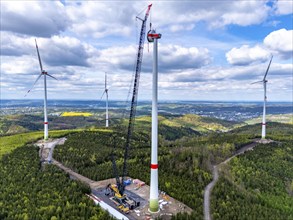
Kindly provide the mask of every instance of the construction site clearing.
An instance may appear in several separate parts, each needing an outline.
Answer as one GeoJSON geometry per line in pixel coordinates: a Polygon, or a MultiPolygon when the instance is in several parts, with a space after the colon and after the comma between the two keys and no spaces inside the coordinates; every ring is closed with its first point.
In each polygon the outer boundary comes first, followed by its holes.
{"type": "Polygon", "coordinates": [[[127,218],[132,219],[138,219],[140,220],[162,218],[160,219],[170,219],[174,215],[181,212],[191,213],[192,209],[175,199],[171,197],[164,192],[161,191],[159,194],[159,212],[155,213],[152,213],[148,210],[149,204],[150,187],[140,180],[136,179],[127,178],[130,182],[130,184],[126,186],[125,194],[135,200],[140,202],[139,206],[132,210],[130,210],[128,214],[123,213],[112,200],[111,197],[105,196],[105,191],[106,187],[110,184],[115,184],[116,182],[115,178],[104,180],[101,181],[93,182],[90,185],[93,194],[98,197],[109,205],[116,208],[120,212],[124,214],[127,218]]]}
{"type": "Polygon", "coordinates": [[[106,189],[109,184],[115,184],[116,182],[115,178],[108,179],[100,181],[94,181],[74,172],[70,169],[63,166],[62,164],[55,160],[53,160],[53,164],[57,165],[59,167],[69,174],[72,179],[76,179],[90,186],[92,193],[89,197],[94,200],[96,204],[100,203],[99,204],[102,208],[106,210],[111,214],[113,214],[111,210],[101,204],[101,202],[105,203],[109,206],[120,212],[122,217],[120,218],[116,215],[112,215],[119,219],[132,219],[141,220],[161,218],[162,219],[171,219],[171,217],[181,212],[191,213],[192,209],[175,199],[163,192],[159,192],[159,203],[160,211],[157,213],[151,213],[148,209],[148,205],[150,191],[150,187],[147,184],[141,185],[134,183],[132,179],[128,178],[131,182],[131,184],[126,186],[126,190],[125,191],[126,195],[140,202],[140,205],[126,214],[122,210],[118,208],[119,204],[118,204],[113,201],[113,197],[105,195],[106,189]]]}
{"type": "Polygon", "coordinates": [[[61,163],[53,159],[53,151],[55,146],[64,144],[67,138],[58,138],[60,139],[39,140],[36,144],[40,149],[39,154],[41,161],[45,164],[49,163],[57,166],[64,171],[69,174],[70,178],[76,180],[80,181],[88,185],[91,189],[91,195],[87,196],[96,202],[95,203],[100,205],[104,209],[108,211],[112,216],[118,219],[128,219],[137,220],[154,219],[158,218],[163,219],[171,219],[171,217],[181,212],[191,213],[192,209],[177,200],[176,200],[165,193],[159,190],[159,212],[155,213],[152,213],[148,210],[149,204],[150,187],[142,181],[138,179],[133,179],[129,177],[126,177],[126,183],[125,194],[129,197],[138,202],[139,202],[139,206],[133,209],[130,209],[127,214],[120,209],[118,203],[113,200],[113,196],[107,196],[106,193],[107,187],[110,184],[116,184],[116,179],[114,178],[98,181],[94,181],[75,172],[61,163]]]}

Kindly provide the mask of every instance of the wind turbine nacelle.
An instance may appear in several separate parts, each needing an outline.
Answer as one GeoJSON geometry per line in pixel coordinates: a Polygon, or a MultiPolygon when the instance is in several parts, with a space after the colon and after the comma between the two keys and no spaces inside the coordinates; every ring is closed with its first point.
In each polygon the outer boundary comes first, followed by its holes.
{"type": "Polygon", "coordinates": [[[156,30],[150,30],[147,35],[148,42],[153,42],[155,38],[156,39],[160,39],[161,38],[161,34],[158,34],[154,31],[156,30]]]}

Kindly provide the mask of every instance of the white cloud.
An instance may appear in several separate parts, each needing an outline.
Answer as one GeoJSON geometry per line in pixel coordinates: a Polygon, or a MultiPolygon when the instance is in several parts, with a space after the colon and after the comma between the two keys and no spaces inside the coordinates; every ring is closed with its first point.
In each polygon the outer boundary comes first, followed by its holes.
{"type": "Polygon", "coordinates": [[[67,17],[62,3],[58,1],[5,1],[1,2],[1,30],[9,31],[27,35],[30,35],[44,37],[49,37],[55,34],[59,34],[60,32],[65,30],[68,25],[67,17]]]}
{"type": "Polygon", "coordinates": [[[281,30],[274,31],[265,37],[264,41],[264,45],[271,49],[271,50],[275,51],[285,58],[289,58],[292,57],[293,53],[293,30],[279,29],[281,30]]]}
{"type": "Polygon", "coordinates": [[[194,24],[198,22],[205,21],[210,28],[220,28],[232,24],[242,26],[246,26],[254,24],[259,24],[267,18],[269,13],[271,9],[266,4],[266,0],[261,0],[239,1],[235,0],[233,1],[221,1],[217,2],[213,1],[197,1],[189,2],[191,1],[175,2],[173,1],[155,2],[154,5],[156,13],[155,12],[152,19],[156,21],[156,25],[160,27],[166,25],[170,25],[171,30],[179,24],[183,25],[194,24]]]}
{"type": "Polygon", "coordinates": [[[277,55],[280,59],[288,59],[292,57],[293,53],[293,30],[279,29],[281,30],[274,31],[267,35],[263,41],[263,45],[256,45],[252,47],[248,45],[244,45],[239,48],[234,47],[226,53],[226,57],[228,62],[233,65],[247,65],[258,62],[263,62],[269,59],[271,54],[277,55]]]}
{"type": "Polygon", "coordinates": [[[164,68],[165,69],[182,69],[195,68],[199,68],[206,65],[210,63],[211,59],[208,49],[204,48],[199,48],[193,47],[187,48],[177,45],[162,45],[162,48],[159,48],[160,53],[159,58],[160,62],[160,66],[164,68]]]}
{"type": "MultiPolygon", "coordinates": [[[[135,37],[135,17],[140,10],[144,16],[147,1],[127,1],[122,3],[105,1],[62,1],[64,5],[57,1],[20,1],[16,4],[5,1],[5,5],[1,3],[1,29],[1,93],[3,97],[21,98],[39,74],[39,68],[34,41],[36,35],[45,70],[59,79],[59,82],[48,81],[49,98],[99,99],[103,89],[104,71],[108,72],[109,83],[111,87],[110,98],[126,100],[137,52],[137,44],[133,45],[135,37]]],[[[153,5],[149,19],[153,21],[153,26],[162,33],[162,38],[159,42],[159,91],[161,99],[228,99],[233,96],[237,99],[254,99],[253,92],[259,85],[250,86],[251,82],[261,80],[268,64],[267,59],[271,52],[275,55],[268,77],[271,91],[284,89],[274,97],[277,101],[279,95],[288,100],[288,94],[292,89],[292,65],[290,61],[281,59],[291,57],[292,51],[292,30],[281,30],[273,32],[261,43],[253,34],[245,35],[245,26],[253,25],[268,21],[275,16],[272,12],[267,0],[232,1],[155,1],[153,5]],[[242,26],[244,36],[234,34],[233,30],[222,28],[230,25],[242,26]],[[227,66],[225,58],[225,51],[227,60],[232,66],[227,66]],[[243,98],[247,91],[251,96],[243,98]]],[[[151,95],[151,75],[152,65],[152,44],[145,44],[140,85],[139,99],[149,99],[151,95]]],[[[39,82],[29,98],[42,98],[42,83],[39,82]]],[[[279,5],[279,15],[289,13],[279,5]]],[[[141,22],[138,22],[137,32],[139,32],[141,22]]],[[[259,25],[260,32],[264,26],[259,25]]],[[[280,27],[285,23],[278,23],[280,27]]]]}
{"type": "MultiPolygon", "coordinates": [[[[264,63],[262,64],[255,64],[248,66],[242,66],[220,67],[206,67],[198,69],[187,70],[183,72],[176,72],[172,74],[167,75],[163,75],[164,81],[171,82],[181,82],[186,83],[184,82],[210,83],[219,82],[226,85],[228,89],[231,80],[236,80],[240,83],[243,81],[248,81],[252,82],[262,78],[267,68],[268,63],[264,63]]],[[[287,78],[292,76],[292,72],[293,64],[288,64],[272,63],[268,74],[268,78],[275,77],[285,77],[287,78]]]]}
{"type": "MultiPolygon", "coordinates": [[[[262,84],[255,84],[251,85],[251,83],[262,79],[268,64],[264,63],[265,64],[256,64],[248,66],[213,67],[208,67],[169,74],[162,74],[159,78],[159,93],[160,99],[169,99],[176,94],[176,97],[185,100],[189,97],[199,100],[214,100],[214,96],[219,100],[261,100],[263,95],[262,88],[262,84]]],[[[269,73],[267,78],[269,82],[268,87],[268,95],[271,101],[272,100],[280,101],[280,97],[283,96],[283,100],[289,100],[292,99],[292,72],[293,64],[288,64],[272,63],[269,73]],[[287,98],[284,99],[284,95],[285,93],[287,98]]]]}
{"type": "MultiPolygon", "coordinates": [[[[26,55],[24,56],[19,57],[3,56],[1,58],[1,74],[13,75],[18,74],[16,75],[23,74],[31,74],[35,73],[39,71],[39,67],[37,61],[37,60],[30,56],[26,55]]],[[[17,81],[17,77],[13,79],[17,81]]]]}
{"type": "Polygon", "coordinates": [[[80,41],[79,39],[71,37],[66,37],[54,36],[50,39],[40,39],[38,42],[39,46],[39,50],[43,52],[41,55],[48,64],[54,66],[89,66],[88,58],[96,52],[95,48],[87,44],[80,41]]]}
{"type": "Polygon", "coordinates": [[[25,38],[18,36],[9,32],[3,31],[1,33],[1,39],[0,43],[1,47],[1,56],[20,56],[25,55],[32,54],[32,48],[34,48],[33,42],[34,44],[34,39],[29,37],[25,38]]]}
{"type": "Polygon", "coordinates": [[[108,35],[127,36],[132,32],[134,21],[133,17],[137,12],[132,6],[131,2],[124,2],[121,4],[116,2],[86,1],[77,2],[73,1],[66,1],[66,8],[67,14],[70,19],[72,23],[70,30],[74,32],[78,35],[97,37],[97,38],[104,37],[108,35]]]}
{"type": "Polygon", "coordinates": [[[194,24],[185,24],[187,25],[183,24],[184,25],[174,24],[176,25],[171,25],[170,27],[170,31],[173,32],[184,31],[188,31],[192,30],[195,26],[194,24]]]}
{"type": "MultiPolygon", "coordinates": [[[[172,32],[189,31],[195,28],[198,22],[206,22],[207,26],[211,28],[221,28],[233,24],[233,25],[246,26],[254,24],[259,24],[266,20],[271,9],[270,7],[266,5],[267,0],[256,0],[244,1],[232,0],[230,1],[222,1],[218,2],[212,1],[155,1],[152,7],[149,20],[152,20],[156,28],[160,29],[165,28],[172,32]]],[[[145,10],[147,3],[143,1],[127,1],[120,5],[116,2],[90,1],[66,1],[66,10],[68,17],[72,23],[70,30],[78,35],[85,36],[90,36],[100,38],[111,35],[122,36],[129,36],[134,33],[135,17],[138,12],[142,11],[140,17],[144,18],[145,10]]]]}
{"type": "MultiPolygon", "coordinates": [[[[207,66],[197,69],[174,70],[168,74],[159,73],[159,89],[160,99],[195,99],[229,99],[229,94],[234,92],[234,97],[240,99],[244,98],[239,93],[247,94],[251,91],[262,87],[258,85],[250,85],[250,83],[262,79],[264,73],[267,67],[267,63],[244,66],[237,66],[223,67],[207,66]],[[178,90],[181,91],[179,95],[178,90]]],[[[99,99],[103,89],[104,72],[100,68],[99,63],[97,66],[87,67],[60,67],[58,66],[46,68],[50,73],[59,79],[58,81],[50,80],[48,83],[49,97],[54,98],[60,98],[61,93],[63,98],[99,99]]],[[[38,74],[39,69],[37,60],[27,59],[17,57],[15,62],[20,68],[18,69],[8,64],[0,67],[5,69],[1,71],[1,81],[3,96],[9,92],[13,93],[10,87],[17,89],[15,97],[21,98],[31,86],[38,74]]],[[[292,81],[292,64],[283,64],[274,62],[271,66],[268,76],[270,90],[274,91],[278,88],[286,88],[283,93],[290,91],[287,83],[292,81]]],[[[110,99],[126,99],[131,77],[131,71],[118,70],[118,72],[112,71],[108,73],[108,82],[110,86],[110,99]]],[[[141,73],[139,99],[150,99],[151,95],[151,74],[147,74],[141,73]]],[[[40,81],[28,98],[38,98],[42,97],[42,84],[40,81]]],[[[254,99],[257,97],[247,95],[247,99],[254,99]]]]}
{"type": "MultiPolygon", "coordinates": [[[[90,57],[95,56],[99,52],[94,47],[73,37],[65,36],[54,36],[50,38],[37,38],[38,45],[42,61],[48,65],[57,66],[88,66],[90,57]]],[[[37,61],[37,56],[35,44],[35,38],[31,37],[26,37],[17,35],[7,32],[2,32],[1,47],[1,56],[16,56],[29,55],[33,56],[37,61]]]]}
{"type": "Polygon", "coordinates": [[[212,22],[212,26],[216,26],[216,27],[220,26],[225,26],[231,24],[242,26],[246,26],[254,24],[259,24],[264,21],[267,17],[270,9],[265,3],[267,2],[265,1],[236,1],[232,2],[228,2],[231,3],[228,7],[226,11],[225,9],[223,15],[220,15],[220,18],[212,22]]]}
{"type": "MultiPolygon", "coordinates": [[[[169,44],[167,45],[159,44],[159,67],[161,72],[168,72],[180,69],[199,68],[206,65],[210,63],[211,59],[208,49],[204,48],[189,47],[189,48],[177,45],[173,45],[169,44]]],[[[122,69],[130,71],[133,71],[135,62],[136,60],[137,46],[131,45],[133,46],[121,47],[112,47],[105,49],[99,51],[100,55],[97,59],[92,60],[92,62],[97,62],[102,64],[102,66],[114,66],[118,69],[122,69]]],[[[145,49],[143,60],[143,71],[151,72],[152,68],[152,53],[147,51],[148,44],[144,44],[145,49]]],[[[149,49],[152,50],[152,43],[149,49]]]]}
{"type": "Polygon", "coordinates": [[[278,0],[276,3],[276,14],[280,15],[284,15],[291,14],[293,13],[293,1],[291,0],[278,0]]]}
{"type": "Polygon", "coordinates": [[[230,50],[230,51],[226,53],[226,57],[228,62],[233,65],[248,65],[252,63],[259,62],[263,62],[267,60],[270,56],[270,55],[269,51],[258,45],[257,45],[253,47],[249,47],[248,45],[244,45],[239,48],[234,48],[230,50]]]}
{"type": "MultiPolygon", "coordinates": [[[[262,84],[258,84],[250,85],[251,81],[249,80],[241,81],[235,80],[231,80],[228,82],[217,81],[211,82],[174,82],[169,82],[159,83],[159,100],[175,100],[172,98],[176,93],[177,100],[215,100],[236,101],[243,100],[252,101],[250,100],[261,101],[263,98],[263,91],[262,84]]],[[[288,77],[287,81],[283,80],[270,80],[267,86],[267,94],[269,101],[273,101],[292,100],[292,84],[288,84],[288,77]],[[284,94],[286,94],[287,98],[284,98],[284,94]],[[287,92],[291,90],[291,94],[287,92]]]]}

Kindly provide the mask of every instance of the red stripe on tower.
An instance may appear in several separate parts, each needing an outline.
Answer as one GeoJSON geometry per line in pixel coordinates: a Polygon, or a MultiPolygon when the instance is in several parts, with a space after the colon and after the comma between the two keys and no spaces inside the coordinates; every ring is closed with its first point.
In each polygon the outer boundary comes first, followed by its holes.
{"type": "Polygon", "coordinates": [[[150,168],[151,166],[151,169],[158,169],[158,164],[151,164],[150,168]]]}
{"type": "Polygon", "coordinates": [[[44,124],[48,124],[48,122],[44,122],[44,124]]]}
{"type": "Polygon", "coordinates": [[[266,123],[262,123],[262,125],[266,125],[266,123]]]}
{"type": "Polygon", "coordinates": [[[151,33],[147,35],[149,36],[147,37],[158,38],[156,39],[161,38],[161,34],[155,34],[151,33]]]}

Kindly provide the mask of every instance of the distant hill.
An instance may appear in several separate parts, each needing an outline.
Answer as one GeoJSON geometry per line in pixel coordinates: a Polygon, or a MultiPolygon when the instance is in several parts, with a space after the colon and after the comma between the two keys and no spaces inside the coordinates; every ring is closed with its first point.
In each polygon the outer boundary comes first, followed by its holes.
{"type": "MultiPolygon", "coordinates": [[[[214,118],[204,117],[193,114],[185,114],[187,115],[179,116],[169,115],[159,116],[159,127],[160,125],[159,133],[165,136],[167,140],[174,140],[183,136],[194,135],[199,135],[204,133],[224,131],[229,130],[235,126],[240,126],[239,123],[214,118]]],[[[0,134],[2,135],[19,133],[31,131],[43,130],[43,119],[42,115],[10,115],[0,117],[0,134]]],[[[54,130],[99,127],[104,127],[104,121],[94,116],[85,117],[83,116],[70,116],[66,117],[50,116],[49,119],[49,127],[54,130]]],[[[141,130],[150,131],[151,123],[151,116],[138,116],[136,119],[136,129],[141,130]]],[[[128,123],[128,118],[124,119],[110,119],[110,125],[118,125],[121,123],[126,126],[128,123]]]]}
{"type": "MultiPolygon", "coordinates": [[[[192,128],[192,129],[200,132],[221,131],[226,131],[232,128],[239,123],[232,121],[223,120],[209,117],[204,117],[193,114],[186,114],[186,115],[179,117],[177,117],[171,120],[171,124],[173,122],[174,125],[179,125],[192,128]]],[[[161,123],[169,123],[168,121],[164,121],[161,123]]]]}
{"type": "MultiPolygon", "coordinates": [[[[273,114],[275,115],[270,114],[266,116],[266,120],[269,122],[277,122],[282,123],[293,124],[293,115],[292,113],[290,114],[273,114]]],[[[259,117],[250,119],[245,121],[245,123],[250,124],[252,124],[261,123],[262,119],[262,116],[259,117]]]]}
{"type": "Polygon", "coordinates": [[[41,116],[35,115],[7,115],[9,116],[4,116],[0,117],[0,133],[1,135],[6,134],[12,134],[25,132],[30,131],[34,131],[39,130],[44,127],[43,126],[43,120],[41,116]]]}
{"type": "MultiPolygon", "coordinates": [[[[241,124],[234,122],[213,118],[199,116],[194,114],[188,114],[181,116],[175,116],[171,115],[159,116],[159,134],[167,140],[175,140],[184,136],[191,136],[196,135],[196,136],[209,133],[218,132],[224,132],[229,130],[235,127],[235,126],[239,127],[241,124]]],[[[135,130],[138,131],[150,132],[151,126],[151,116],[142,116],[136,118],[135,123],[135,130]]],[[[124,120],[123,124],[126,126],[129,120],[124,120]]]]}
{"type": "MultiPolygon", "coordinates": [[[[230,121],[209,117],[200,116],[195,114],[176,115],[161,113],[159,117],[159,134],[167,140],[175,140],[184,136],[188,136],[199,135],[216,132],[226,132],[245,125],[251,125],[261,123],[261,118],[255,118],[245,121],[244,123],[240,122],[230,121]]],[[[40,114],[8,115],[0,117],[0,135],[7,135],[33,131],[41,131],[43,128],[43,116],[40,114]]],[[[56,130],[73,129],[84,128],[82,129],[104,127],[104,121],[100,116],[94,115],[89,117],[81,116],[71,116],[65,117],[53,116],[49,116],[49,126],[50,130],[56,130]]],[[[150,133],[151,125],[151,116],[147,116],[138,116],[135,121],[136,121],[135,129],[146,133],[150,133]]],[[[293,114],[280,114],[276,115],[267,115],[267,122],[278,122],[282,123],[293,124],[293,114]]],[[[128,119],[127,117],[123,119],[115,118],[110,118],[110,126],[128,125],[128,119]]]]}
{"type": "MultiPolygon", "coordinates": [[[[32,131],[38,131],[43,129],[43,116],[40,114],[29,115],[9,115],[0,117],[0,135],[4,135],[20,133],[32,131]]],[[[101,127],[103,122],[95,117],[75,116],[60,117],[58,116],[49,116],[49,129],[52,130],[75,129],[80,128],[101,127]]],[[[112,122],[115,122],[115,119],[112,119],[112,122]]]]}
{"type": "MultiPolygon", "coordinates": [[[[213,118],[207,117],[203,117],[198,115],[192,114],[185,114],[187,115],[179,116],[159,116],[159,123],[166,126],[173,127],[181,128],[184,127],[188,127],[194,130],[195,131],[201,132],[220,131],[224,131],[234,127],[236,125],[240,123],[238,123],[233,121],[229,121],[213,118]]],[[[151,117],[149,116],[144,116],[136,119],[137,122],[151,122],[151,117]]]]}

